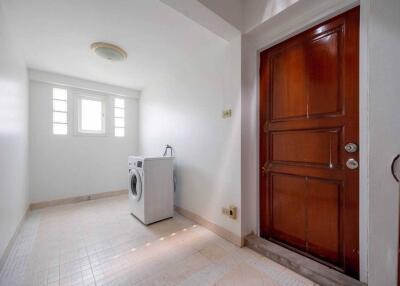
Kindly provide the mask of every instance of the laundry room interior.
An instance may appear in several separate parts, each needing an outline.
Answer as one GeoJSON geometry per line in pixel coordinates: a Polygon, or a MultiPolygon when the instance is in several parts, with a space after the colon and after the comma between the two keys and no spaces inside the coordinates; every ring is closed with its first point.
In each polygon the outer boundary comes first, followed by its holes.
{"type": "Polygon", "coordinates": [[[358,285],[400,286],[399,223],[400,133],[396,133],[400,115],[394,106],[400,105],[399,89],[400,2],[396,0],[153,0],[114,1],[96,0],[0,0],[0,286],[41,285],[358,285]]]}

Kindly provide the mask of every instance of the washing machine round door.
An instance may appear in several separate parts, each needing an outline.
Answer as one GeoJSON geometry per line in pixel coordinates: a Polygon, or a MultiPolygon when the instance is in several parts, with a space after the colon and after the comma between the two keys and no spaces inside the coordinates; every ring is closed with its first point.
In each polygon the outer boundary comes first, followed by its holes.
{"type": "Polygon", "coordinates": [[[131,170],[130,183],[130,193],[134,199],[135,199],[138,201],[140,200],[142,193],[142,186],[141,177],[138,171],[139,170],[133,169],[131,170]]]}

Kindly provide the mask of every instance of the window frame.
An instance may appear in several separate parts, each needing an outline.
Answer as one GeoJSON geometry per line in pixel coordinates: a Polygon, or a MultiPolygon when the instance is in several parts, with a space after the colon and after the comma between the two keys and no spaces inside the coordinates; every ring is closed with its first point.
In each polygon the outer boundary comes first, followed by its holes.
{"type": "Polygon", "coordinates": [[[70,93],[67,87],[53,85],[51,90],[52,90],[51,102],[52,110],[51,117],[52,115],[51,127],[51,131],[53,136],[68,136],[69,134],[69,127],[70,109],[69,105],[70,93]],[[64,90],[66,93],[66,99],[59,99],[54,97],[55,91],[55,89],[64,90]],[[63,122],[55,121],[54,117],[54,113],[64,113],[66,116],[66,122],[63,122]],[[59,133],[55,133],[54,130],[54,125],[65,125],[66,129],[66,133],[65,134],[59,133]],[[66,111],[58,110],[56,110],[54,104],[56,102],[65,102],[66,106],[66,111]]]}
{"type": "Polygon", "coordinates": [[[106,98],[105,96],[92,94],[88,92],[82,93],[84,92],[79,92],[74,95],[75,101],[75,110],[76,116],[74,116],[75,120],[75,135],[82,136],[97,136],[102,137],[107,136],[107,126],[106,116],[107,116],[106,98]],[[101,102],[102,113],[101,124],[102,127],[100,131],[96,131],[84,130],[81,129],[82,117],[82,109],[81,100],[83,99],[101,102]]]}
{"type": "Polygon", "coordinates": [[[124,97],[116,96],[113,99],[112,107],[113,111],[113,136],[117,138],[124,138],[126,135],[126,100],[124,97]],[[124,104],[123,107],[117,107],[115,103],[116,99],[124,100],[123,101],[124,104]],[[116,120],[114,119],[122,119],[124,123],[122,127],[120,126],[116,126],[116,120]],[[124,117],[118,116],[116,116],[116,109],[123,110],[124,115],[122,116],[124,117]],[[123,135],[121,136],[116,135],[116,130],[118,129],[123,129],[123,135]]]}

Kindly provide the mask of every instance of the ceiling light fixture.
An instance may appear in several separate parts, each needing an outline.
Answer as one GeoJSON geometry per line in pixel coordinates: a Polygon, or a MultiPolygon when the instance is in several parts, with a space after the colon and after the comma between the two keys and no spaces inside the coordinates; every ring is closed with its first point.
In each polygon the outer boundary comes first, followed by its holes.
{"type": "Polygon", "coordinates": [[[127,53],[121,48],[115,45],[109,43],[101,42],[96,42],[91,45],[91,49],[99,56],[110,61],[122,61],[126,59],[127,57],[127,53]]]}

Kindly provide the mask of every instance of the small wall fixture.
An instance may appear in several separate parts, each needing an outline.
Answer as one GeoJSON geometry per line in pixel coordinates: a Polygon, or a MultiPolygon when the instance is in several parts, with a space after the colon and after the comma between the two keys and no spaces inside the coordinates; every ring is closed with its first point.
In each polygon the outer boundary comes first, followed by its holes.
{"type": "Polygon", "coordinates": [[[127,53],[121,48],[115,45],[109,43],[101,42],[96,42],[91,45],[91,49],[99,56],[110,61],[122,61],[126,59],[127,57],[127,53]]]}

